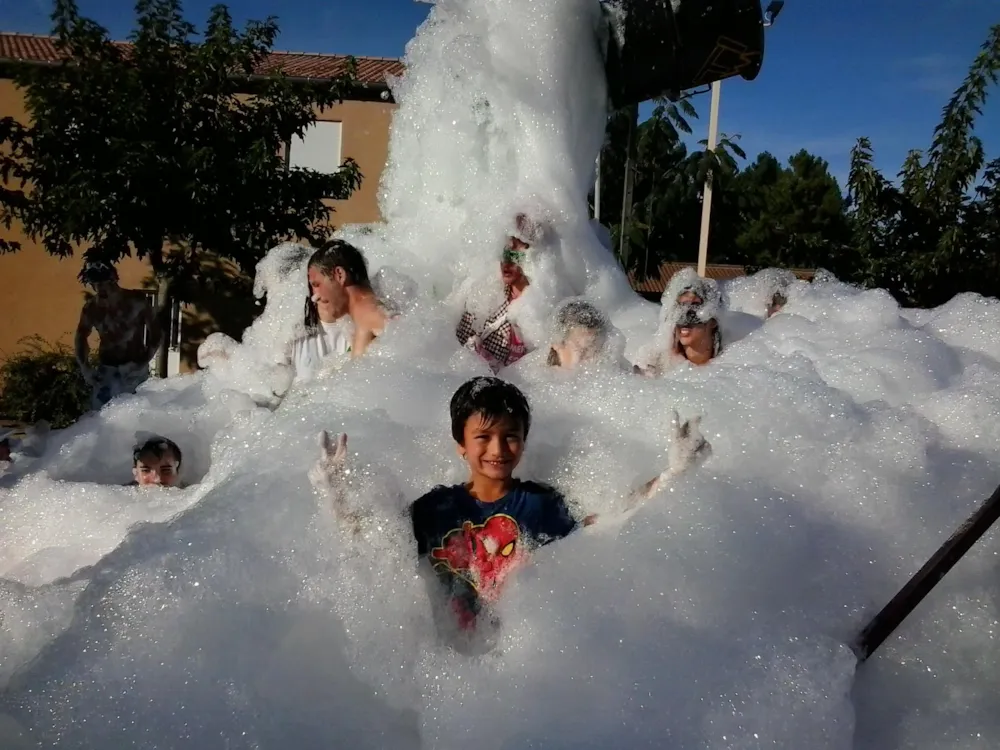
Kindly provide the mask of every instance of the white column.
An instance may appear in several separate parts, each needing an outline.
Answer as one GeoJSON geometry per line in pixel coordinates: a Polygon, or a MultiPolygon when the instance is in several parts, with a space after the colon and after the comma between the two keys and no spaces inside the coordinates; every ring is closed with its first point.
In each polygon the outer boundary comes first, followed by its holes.
{"type": "MultiPolygon", "coordinates": [[[[708,242],[712,196],[712,177],[711,172],[707,175],[703,193],[703,201],[697,273],[704,278],[706,271],[708,242]]],[[[721,94],[721,81],[715,81],[712,85],[712,96],[707,147],[709,151],[714,151],[717,143],[719,107],[721,94]]]]}

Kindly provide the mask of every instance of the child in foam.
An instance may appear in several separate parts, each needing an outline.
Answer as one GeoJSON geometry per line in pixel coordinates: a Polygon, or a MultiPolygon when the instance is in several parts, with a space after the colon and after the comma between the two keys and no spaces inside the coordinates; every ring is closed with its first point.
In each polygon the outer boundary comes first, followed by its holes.
{"type": "Polygon", "coordinates": [[[180,477],[180,469],[182,461],[182,454],[178,445],[171,440],[160,436],[153,436],[136,445],[133,450],[133,480],[129,486],[142,486],[183,487],[180,477]]]}
{"type": "Polygon", "coordinates": [[[715,280],[698,277],[694,269],[686,268],[674,275],[663,294],[660,326],[653,342],[640,357],[634,368],[637,373],[655,377],[685,363],[697,366],[708,364],[721,353],[723,346],[719,317],[725,306],[725,298],[715,280]]]}
{"type": "Polygon", "coordinates": [[[609,340],[614,329],[605,314],[589,301],[582,299],[571,299],[561,304],[555,315],[555,336],[550,346],[546,361],[547,365],[565,370],[574,370],[581,366],[591,365],[610,355],[609,348],[609,340]]]}
{"type": "MultiPolygon", "coordinates": [[[[522,457],[531,422],[530,406],[516,386],[492,377],[478,377],[464,383],[453,396],[450,405],[451,427],[458,453],[468,464],[469,480],[461,485],[436,487],[410,505],[412,527],[419,557],[438,583],[432,590],[442,591],[448,607],[434,611],[446,634],[455,630],[473,631],[501,592],[505,579],[526,559],[532,549],[568,535],[580,527],[594,524],[598,517],[575,518],[562,494],[552,487],[512,477],[522,457]]],[[[334,443],[326,432],[320,433],[321,457],[308,474],[312,484],[330,504],[338,520],[353,533],[360,532],[366,512],[349,506],[352,473],[347,461],[346,434],[334,443]]],[[[711,448],[698,429],[700,417],[680,424],[675,412],[673,416],[673,437],[666,470],[629,495],[625,512],[651,496],[666,483],[711,454],[711,448]]],[[[496,625],[495,618],[487,617],[487,625],[496,625]]]]}
{"type": "Polygon", "coordinates": [[[456,330],[456,335],[461,344],[478,353],[490,366],[495,373],[519,360],[530,351],[519,330],[508,318],[510,305],[521,296],[530,283],[522,268],[526,255],[537,240],[540,228],[522,212],[515,217],[515,227],[503,251],[500,264],[500,275],[504,288],[504,302],[480,324],[475,314],[468,310],[464,312],[456,330]]]}

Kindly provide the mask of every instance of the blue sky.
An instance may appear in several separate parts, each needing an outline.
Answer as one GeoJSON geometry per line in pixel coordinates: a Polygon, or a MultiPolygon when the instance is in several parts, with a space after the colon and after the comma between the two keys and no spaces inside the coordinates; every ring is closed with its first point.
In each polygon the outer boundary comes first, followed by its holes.
{"type": "MultiPolygon", "coordinates": [[[[756,81],[729,80],[723,84],[719,129],[728,134],[739,133],[748,157],[767,149],[783,160],[802,147],[825,158],[842,184],[847,172],[850,149],[858,136],[867,135],[874,144],[877,165],[892,178],[910,148],[926,148],[945,102],[964,76],[991,24],[1000,22],[1000,1],[990,0],[788,0],[775,26],[768,33],[764,67],[756,81]]],[[[237,20],[278,15],[282,30],[277,47],[285,50],[400,57],[408,40],[425,17],[430,6],[410,0],[287,0],[233,0],[229,5],[237,20]]],[[[0,30],[47,33],[49,4],[40,0],[0,0],[0,30]]],[[[115,37],[125,37],[130,30],[133,4],[127,0],[80,0],[81,11],[105,25],[115,37]]],[[[992,156],[1000,156],[1000,91],[996,90],[976,128],[992,156]]],[[[709,98],[706,94],[693,100],[702,118],[693,124],[698,137],[706,137],[709,98]]],[[[186,3],[187,16],[200,25],[211,4],[200,0],[186,3]]]]}

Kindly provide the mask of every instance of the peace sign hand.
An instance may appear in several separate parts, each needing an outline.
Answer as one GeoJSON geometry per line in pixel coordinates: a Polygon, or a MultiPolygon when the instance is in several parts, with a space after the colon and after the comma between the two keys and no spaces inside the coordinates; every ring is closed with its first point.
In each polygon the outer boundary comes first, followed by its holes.
{"type": "Polygon", "coordinates": [[[346,485],[350,474],[350,470],[347,464],[347,433],[338,434],[335,443],[327,431],[323,430],[319,433],[318,440],[320,448],[320,454],[319,458],[309,471],[310,482],[317,491],[326,492],[342,488],[346,485]]]}
{"type": "Polygon", "coordinates": [[[693,466],[704,461],[712,455],[711,445],[703,435],[700,429],[701,416],[697,416],[680,423],[678,414],[674,409],[671,413],[671,430],[672,440],[668,453],[668,466],[664,474],[673,477],[683,473],[693,466]]]}

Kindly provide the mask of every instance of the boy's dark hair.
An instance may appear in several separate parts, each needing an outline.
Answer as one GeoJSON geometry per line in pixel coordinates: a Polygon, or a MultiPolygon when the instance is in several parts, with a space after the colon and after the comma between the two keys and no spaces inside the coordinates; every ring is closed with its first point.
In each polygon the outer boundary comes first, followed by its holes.
{"type": "Polygon", "coordinates": [[[182,462],[182,454],[177,444],[168,438],[160,437],[154,437],[146,440],[133,448],[133,466],[136,465],[142,456],[151,455],[158,459],[169,453],[175,457],[179,466],[182,462]]]}
{"type": "Polygon", "coordinates": [[[487,424],[491,425],[506,417],[512,418],[523,426],[524,437],[527,438],[531,421],[530,406],[524,394],[515,386],[496,377],[476,377],[461,385],[450,400],[450,411],[453,437],[458,444],[463,444],[465,425],[471,416],[479,414],[487,424]]]}
{"type": "MultiPolygon", "coordinates": [[[[371,290],[366,261],[360,250],[344,240],[331,238],[322,243],[309,258],[307,268],[316,268],[325,275],[331,275],[336,267],[341,267],[345,273],[347,286],[355,286],[371,290]]],[[[307,329],[318,328],[319,320],[315,305],[312,301],[312,291],[307,281],[304,322],[307,329]]]]}

